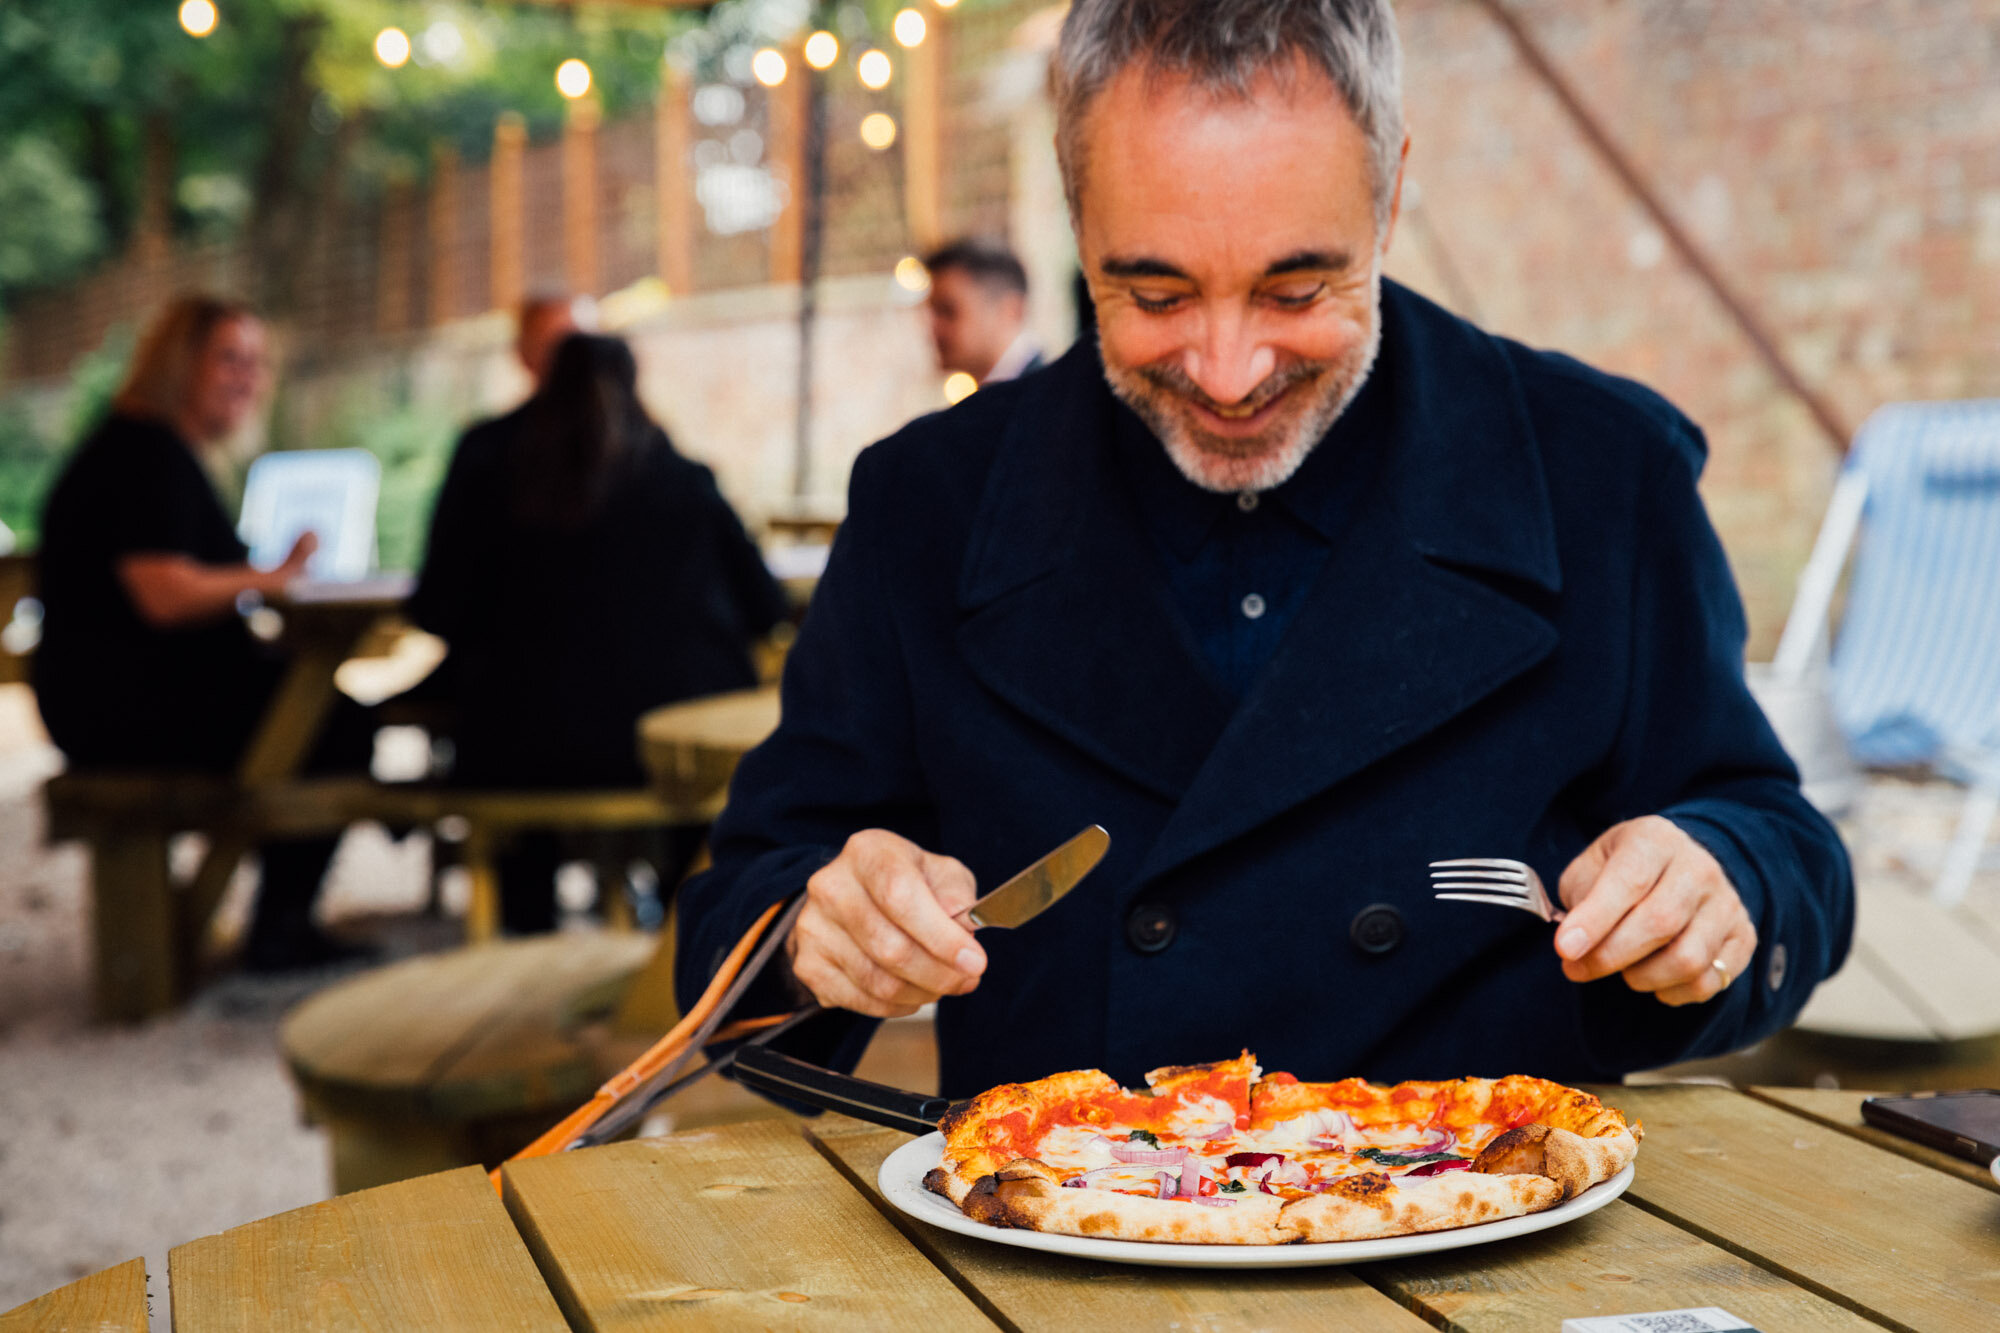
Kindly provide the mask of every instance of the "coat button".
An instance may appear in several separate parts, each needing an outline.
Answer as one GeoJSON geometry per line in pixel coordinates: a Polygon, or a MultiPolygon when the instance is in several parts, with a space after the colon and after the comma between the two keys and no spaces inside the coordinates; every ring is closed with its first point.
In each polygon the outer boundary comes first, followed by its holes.
{"type": "Polygon", "coordinates": [[[1127,930],[1128,940],[1135,949],[1143,953],[1157,953],[1170,946],[1177,929],[1176,917],[1169,910],[1156,906],[1141,906],[1133,910],[1128,917],[1127,930]]]}
{"type": "Polygon", "coordinates": [[[1350,939],[1356,947],[1365,953],[1379,955],[1392,951],[1402,942],[1406,929],[1403,917],[1396,906],[1378,903],[1366,907],[1356,915],[1350,927],[1350,939]]]}
{"type": "Polygon", "coordinates": [[[1767,975],[1767,982],[1770,989],[1775,992],[1781,989],[1787,974],[1788,954],[1784,942],[1778,942],[1773,945],[1770,951],[1767,975]]]}

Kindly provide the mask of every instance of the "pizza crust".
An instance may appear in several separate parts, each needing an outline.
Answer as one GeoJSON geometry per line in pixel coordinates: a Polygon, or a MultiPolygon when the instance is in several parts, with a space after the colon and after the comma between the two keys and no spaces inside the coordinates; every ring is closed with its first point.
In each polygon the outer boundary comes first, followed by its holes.
{"type": "Polygon", "coordinates": [[[1286,1204],[1280,1223],[1287,1239],[1317,1242],[1349,1241],[1451,1229],[1540,1211],[1554,1205],[1562,1196],[1555,1181],[1531,1175],[1476,1175],[1470,1170],[1462,1170],[1425,1178],[1392,1178],[1373,1172],[1346,1178],[1322,1193],[1286,1204]]]}
{"type": "Polygon", "coordinates": [[[1253,1195],[1223,1206],[1206,1206],[1101,1190],[1064,1188],[1052,1181],[1039,1163],[1020,1163],[980,1180],[967,1194],[960,1207],[967,1216],[987,1224],[1086,1237],[1192,1244],[1273,1244],[1298,1239],[1283,1233],[1279,1220],[1284,1205],[1273,1195],[1253,1195]]]}
{"type": "Polygon", "coordinates": [[[1505,1131],[1478,1154],[1470,1171],[1501,1176],[1525,1175],[1550,1179],[1562,1189],[1558,1199],[1566,1200],[1617,1174],[1635,1158],[1640,1130],[1621,1124],[1610,1134],[1587,1138],[1573,1131],[1537,1121],[1505,1131]]]}

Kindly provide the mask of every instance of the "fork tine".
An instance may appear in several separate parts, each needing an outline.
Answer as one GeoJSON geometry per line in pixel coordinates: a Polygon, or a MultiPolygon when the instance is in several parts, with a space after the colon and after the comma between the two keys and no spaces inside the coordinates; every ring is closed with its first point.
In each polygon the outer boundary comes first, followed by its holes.
{"type": "Polygon", "coordinates": [[[1454,881],[1433,884],[1434,896],[1440,896],[1447,892],[1462,892],[1486,895],[1497,901],[1504,901],[1512,903],[1525,903],[1533,901],[1530,891],[1510,889],[1506,886],[1479,882],[1454,881]]]}
{"type": "Polygon", "coordinates": [[[1527,906],[1527,900],[1472,893],[1440,892],[1433,895],[1435,900],[1444,900],[1459,901],[1515,908],[1527,906]]]}
{"type": "Polygon", "coordinates": [[[1477,880],[1501,884],[1527,885],[1526,875],[1521,872],[1467,869],[1432,870],[1431,875],[1432,880],[1451,879],[1477,880]]]}
{"type": "Polygon", "coordinates": [[[1503,870],[1524,873],[1528,868],[1526,863],[1513,859],[1471,858],[1465,859],[1443,860],[1429,863],[1431,868],[1463,867],[1470,869],[1503,870]]]}

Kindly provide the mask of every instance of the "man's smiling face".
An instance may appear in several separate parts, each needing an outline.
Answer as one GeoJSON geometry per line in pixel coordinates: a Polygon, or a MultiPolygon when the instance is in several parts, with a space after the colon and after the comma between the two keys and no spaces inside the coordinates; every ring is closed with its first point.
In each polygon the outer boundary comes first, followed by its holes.
{"type": "Polygon", "coordinates": [[[1111,386],[1160,437],[1179,470],[1194,484],[1216,491],[1269,490],[1292,474],[1365,381],[1379,343],[1379,258],[1389,236],[1378,237],[1366,139],[1333,83],[1302,58],[1280,76],[1261,76],[1245,98],[1211,92],[1178,75],[1133,65],[1115,76],[1093,102],[1082,126],[1077,228],[1080,253],[1097,311],[1102,353],[1111,386]]]}

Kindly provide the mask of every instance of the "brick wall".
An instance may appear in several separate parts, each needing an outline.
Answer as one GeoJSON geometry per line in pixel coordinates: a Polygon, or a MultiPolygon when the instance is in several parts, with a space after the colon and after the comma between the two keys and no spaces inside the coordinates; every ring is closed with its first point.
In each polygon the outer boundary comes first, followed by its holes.
{"type": "MultiPolygon", "coordinates": [[[[1888,400],[2000,395],[2000,0],[1508,0],[1511,7],[1649,178],[1673,214],[1757,310],[1797,369],[1852,427],[1888,400]]],[[[1391,270],[1499,331],[1567,351],[1660,388],[1708,431],[1712,453],[1704,490],[1744,586],[1758,651],[1773,645],[1836,466],[1828,442],[1596,156],[1482,7],[1468,0],[1401,0],[1415,197],[1395,246],[1391,270]]]]}

